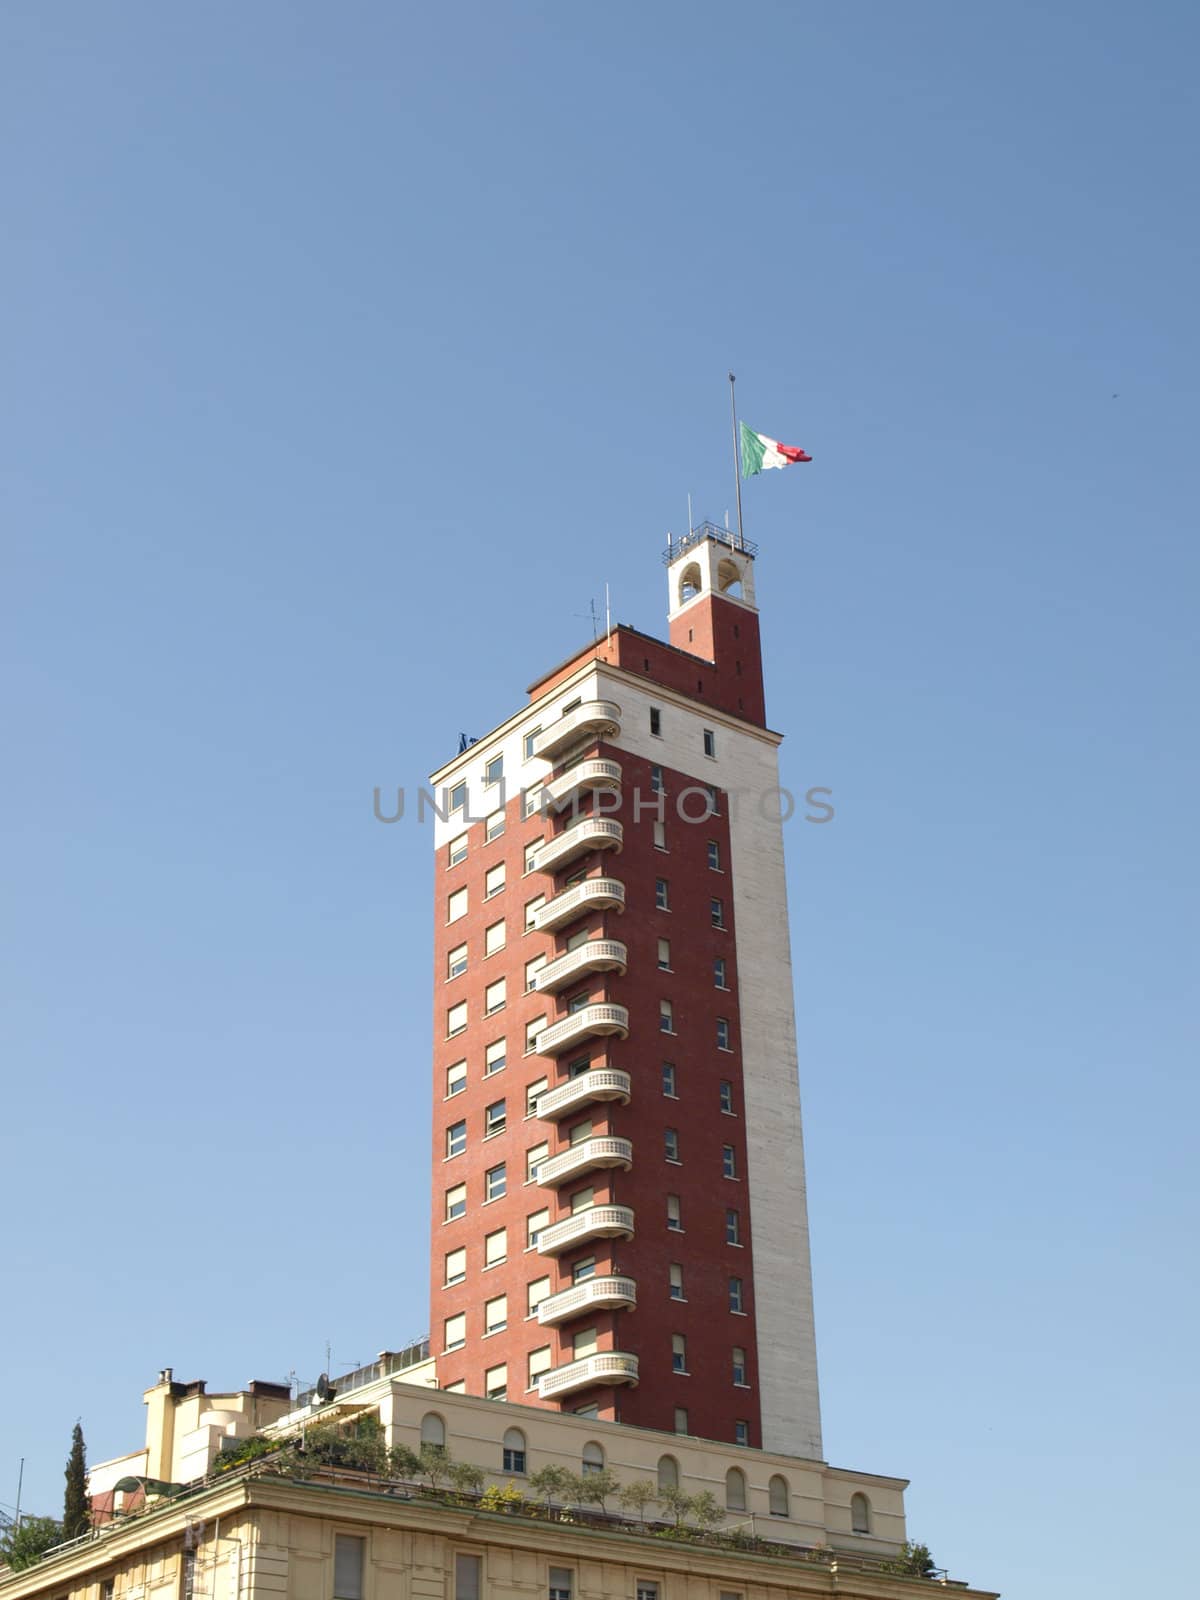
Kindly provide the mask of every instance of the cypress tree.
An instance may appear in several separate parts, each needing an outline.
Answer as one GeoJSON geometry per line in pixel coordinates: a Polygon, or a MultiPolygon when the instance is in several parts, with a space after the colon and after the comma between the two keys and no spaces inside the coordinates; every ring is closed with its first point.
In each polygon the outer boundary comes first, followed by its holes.
{"type": "Polygon", "coordinates": [[[85,1447],[81,1424],[77,1421],[73,1430],[71,1448],[64,1475],[66,1482],[62,1534],[63,1540],[70,1540],[87,1532],[90,1526],[90,1506],[87,1493],[85,1447]]]}

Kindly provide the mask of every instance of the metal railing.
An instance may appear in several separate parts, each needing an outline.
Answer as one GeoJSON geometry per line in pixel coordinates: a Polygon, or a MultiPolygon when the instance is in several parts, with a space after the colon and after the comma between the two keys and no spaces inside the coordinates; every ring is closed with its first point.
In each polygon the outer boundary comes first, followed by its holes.
{"type": "Polygon", "coordinates": [[[689,533],[677,539],[672,539],[662,557],[663,563],[668,565],[680,556],[710,538],[740,553],[755,557],[759,551],[757,543],[739,537],[737,532],[706,521],[692,528],[689,533]]]}
{"type": "MultiPolygon", "coordinates": [[[[347,1393],[403,1371],[429,1358],[430,1352],[429,1338],[425,1337],[396,1352],[388,1352],[373,1362],[336,1377],[330,1377],[329,1384],[337,1399],[347,1393]]],[[[298,1393],[295,1406],[299,1409],[314,1402],[318,1390],[314,1385],[298,1393]]]]}

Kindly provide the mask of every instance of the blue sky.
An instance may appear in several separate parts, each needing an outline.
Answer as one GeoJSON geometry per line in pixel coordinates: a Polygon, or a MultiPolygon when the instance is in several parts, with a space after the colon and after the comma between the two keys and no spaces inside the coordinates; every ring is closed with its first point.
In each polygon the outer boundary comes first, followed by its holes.
{"type": "Polygon", "coordinates": [[[0,1502],[11,1505],[24,1455],[27,1509],[57,1511],[71,1424],[81,1415],[93,1460],[141,1442],[140,1392],[163,1364],[223,1387],[340,1366],[424,1332],[430,841],[427,830],[372,820],[372,787],[409,784],[513,708],[526,683],[589,635],[588,606],[610,583],[616,618],[658,632],[666,610],[660,546],[696,510],[719,521],[732,501],[725,371],[734,366],[745,420],[812,452],[814,465],[749,484],[772,722],[785,732],[784,781],[834,789],[835,823],[790,826],[789,865],[827,1451],[835,1463],[912,1477],[910,1527],[956,1575],[1032,1600],[1113,1600],[1170,1583],[1194,1455],[1195,1036],[1186,986],[1194,952],[1196,302],[1194,8],[1059,0],[1005,5],[605,5],[50,7],[15,0],[0,12],[0,147],[8,237],[1,257],[0,506],[6,556],[0,655],[7,701],[0,1206],[6,1244],[0,1502]]]}

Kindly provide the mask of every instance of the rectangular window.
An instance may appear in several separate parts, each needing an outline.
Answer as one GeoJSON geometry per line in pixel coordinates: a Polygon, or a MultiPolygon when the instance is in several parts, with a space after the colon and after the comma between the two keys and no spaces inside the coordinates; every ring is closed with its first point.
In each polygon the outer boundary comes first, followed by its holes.
{"type": "Polygon", "coordinates": [[[524,800],[523,814],[526,819],[538,811],[543,809],[543,784],[536,784],[525,791],[524,800]]]}
{"type": "Polygon", "coordinates": [[[447,1159],[461,1154],[465,1151],[467,1142],[467,1127],[465,1121],[457,1121],[446,1128],[446,1152],[447,1159]]]}
{"type": "Polygon", "coordinates": [[[578,1284],[590,1280],[596,1275],[596,1260],[593,1255],[576,1262],[572,1267],[572,1284],[578,1284]]]}
{"type": "Polygon", "coordinates": [[[527,1216],[527,1247],[536,1249],[542,1233],[549,1225],[550,1220],[548,1209],[542,1209],[527,1216]]]}
{"type": "Polygon", "coordinates": [[[527,1182],[537,1182],[541,1168],[547,1159],[549,1154],[548,1143],[544,1142],[529,1148],[526,1152],[526,1168],[527,1182]]]}
{"type": "Polygon", "coordinates": [[[538,975],[547,963],[547,956],[543,954],[533,958],[524,965],[526,994],[536,989],[538,975]]]}
{"type": "Polygon", "coordinates": [[[737,1386],[747,1386],[746,1351],[741,1347],[734,1347],[732,1353],[732,1369],[733,1383],[737,1386]]]}
{"type": "Polygon", "coordinates": [[[485,876],[485,898],[490,898],[503,891],[505,884],[505,864],[501,862],[489,869],[485,876]]]}
{"type": "Polygon", "coordinates": [[[714,977],[714,986],[719,989],[726,990],[729,986],[727,980],[727,962],[725,958],[715,958],[713,967],[714,977]]]}
{"type": "Polygon", "coordinates": [[[590,1119],[574,1125],[570,1128],[568,1138],[570,1146],[575,1146],[581,1144],[593,1136],[593,1124],[590,1119]]]}
{"type": "Polygon", "coordinates": [[[744,1313],[744,1297],[743,1280],[739,1277],[734,1276],[729,1278],[728,1285],[729,1308],[732,1313],[744,1313]]]}
{"type": "Polygon", "coordinates": [[[447,1383],[441,1386],[442,1391],[449,1394],[466,1394],[465,1381],[460,1380],[447,1383]]]}
{"type": "Polygon", "coordinates": [[[733,1245],[741,1244],[740,1231],[740,1214],[737,1209],[726,1209],[726,1243],[733,1245]]]}
{"type": "Polygon", "coordinates": [[[719,795],[719,791],[716,786],[706,785],[709,805],[707,813],[711,816],[720,816],[719,795]]]}
{"type": "Polygon", "coordinates": [[[455,1557],[455,1589],[454,1600],[481,1600],[482,1589],[481,1576],[482,1559],[480,1556],[456,1552],[455,1557]]]}
{"type": "Polygon", "coordinates": [[[677,1098],[676,1087],[676,1069],[674,1063],[664,1062],[661,1069],[662,1081],[662,1092],[666,1097],[677,1098]]]}
{"type": "Polygon", "coordinates": [[[465,1090],[467,1081],[467,1064],[465,1060],[455,1063],[447,1068],[446,1079],[446,1096],[451,1097],[465,1090]]]}
{"type": "Polygon", "coordinates": [[[453,1220],[464,1215],[466,1211],[466,1187],[463,1183],[447,1189],[445,1196],[445,1212],[446,1220],[453,1220]]]}
{"type": "Polygon", "coordinates": [[[710,916],[712,927],[725,928],[724,901],[720,898],[715,897],[710,900],[710,916]]]}
{"type": "Polygon", "coordinates": [[[548,1276],[544,1276],[527,1284],[527,1309],[530,1316],[535,1315],[541,1302],[550,1296],[550,1280],[548,1276]]]}
{"type": "Polygon", "coordinates": [[[525,904],[524,911],[524,924],[526,931],[532,930],[535,925],[537,914],[546,903],[546,898],[543,894],[532,899],[525,904]]]}
{"type": "Polygon", "coordinates": [[[580,948],[588,942],[591,936],[590,932],[586,928],[569,935],[566,941],[566,951],[571,952],[580,948]]]}
{"type": "Polygon", "coordinates": [[[725,1145],[722,1149],[722,1170],[724,1178],[737,1179],[737,1165],[735,1148],[731,1145],[725,1145]]]}
{"type": "Polygon", "coordinates": [[[532,1117],[537,1115],[538,1108],[537,1103],[540,1096],[547,1091],[548,1083],[547,1079],[543,1077],[528,1085],[526,1092],[526,1117],[532,1117]]]}
{"type": "Polygon", "coordinates": [[[718,1049],[727,1051],[731,1049],[730,1038],[730,1026],[727,1018],[717,1018],[716,1023],[716,1040],[718,1049]]]}
{"type": "Polygon", "coordinates": [[[719,1087],[719,1103],[721,1111],[728,1114],[733,1114],[734,1109],[733,1102],[733,1084],[728,1080],[721,1080],[719,1087]]]}
{"type": "Polygon", "coordinates": [[[467,1002],[463,1001],[447,1009],[446,1033],[448,1037],[453,1036],[466,1030],[468,1018],[468,1011],[467,1002]]]}
{"type": "Polygon", "coordinates": [[[451,923],[461,918],[467,913],[469,896],[468,889],[464,887],[451,893],[447,898],[447,923],[451,923]]]}
{"type": "Polygon", "coordinates": [[[656,1582],[638,1579],[636,1583],[636,1600],[659,1600],[659,1587],[656,1582]]]}
{"type": "Polygon", "coordinates": [[[484,1136],[489,1137],[503,1132],[506,1126],[506,1103],[503,1099],[486,1106],[484,1116],[484,1136]]]}
{"type": "Polygon", "coordinates": [[[488,1399],[501,1401],[507,1399],[507,1363],[502,1363],[486,1370],[484,1379],[485,1395],[488,1399]]]}
{"type": "Polygon", "coordinates": [[[485,766],[484,780],[485,786],[493,786],[501,781],[503,777],[503,755],[490,759],[485,766]]]}
{"type": "Polygon", "coordinates": [[[667,1000],[661,1000],[659,1006],[660,1032],[670,1034],[674,1033],[673,1018],[673,1007],[671,1002],[667,1000]]]}
{"type": "Polygon", "coordinates": [[[504,1196],[506,1192],[506,1163],[500,1163],[499,1165],[487,1170],[485,1174],[484,1193],[485,1201],[491,1201],[504,1196]]]}
{"type": "Polygon", "coordinates": [[[676,1373],[687,1373],[686,1352],[686,1339],[684,1335],[676,1333],[672,1335],[672,1370],[676,1373]]]}
{"type": "Polygon", "coordinates": [[[573,1079],[578,1077],[590,1070],[591,1064],[590,1058],[586,1057],[571,1062],[568,1066],[568,1078],[573,1079]]]}
{"type": "Polygon", "coordinates": [[[446,798],[447,814],[450,815],[465,810],[467,802],[467,786],[465,782],[460,782],[445,792],[446,798]]]}
{"type": "Polygon", "coordinates": [[[663,768],[659,765],[652,765],[650,771],[650,787],[652,793],[662,793],[664,785],[663,780],[663,768]]]}
{"type": "Polygon", "coordinates": [[[580,1331],[573,1336],[573,1355],[575,1360],[581,1360],[596,1353],[598,1346],[596,1327],[592,1327],[580,1331]]]}
{"type": "Polygon", "coordinates": [[[505,812],[502,807],[488,815],[485,826],[486,841],[490,842],[504,835],[506,824],[505,812]]]}
{"type": "Polygon", "coordinates": [[[669,1297],[678,1300],[684,1300],[683,1268],[682,1264],[672,1262],[669,1266],[669,1297]]]}
{"type": "Polygon", "coordinates": [[[715,758],[716,754],[716,744],[715,731],[707,728],[703,730],[703,750],[706,757],[715,758]]]}
{"type": "Polygon", "coordinates": [[[506,1064],[507,1053],[506,1040],[502,1038],[489,1043],[485,1048],[484,1069],[484,1075],[489,1076],[503,1069],[506,1064]]]}
{"type": "Polygon", "coordinates": [[[525,1036],[525,1054],[537,1053],[538,1049],[540,1036],[547,1026],[547,1016],[543,1014],[527,1022],[525,1036]]]}
{"type": "Polygon", "coordinates": [[[492,1334],[502,1331],[507,1327],[507,1295],[501,1295],[485,1301],[485,1308],[484,1327],[485,1335],[492,1334]]]}
{"type": "Polygon", "coordinates": [[[743,1420],[739,1420],[735,1422],[735,1443],[740,1446],[749,1446],[750,1441],[749,1436],[749,1426],[747,1421],[743,1420]]]}
{"type": "Polygon", "coordinates": [[[570,1196],[570,1208],[572,1215],[576,1215],[592,1208],[595,1203],[595,1194],[594,1187],[590,1186],[577,1191],[570,1196]]]}
{"type": "Polygon", "coordinates": [[[716,871],[722,870],[721,865],[720,846],[718,841],[711,840],[707,841],[707,860],[709,868],[716,871]]]}
{"type": "Polygon", "coordinates": [[[549,1577],[548,1600],[572,1600],[573,1573],[571,1569],[553,1566],[549,1567],[549,1577]]]}
{"type": "Polygon", "coordinates": [[[459,1313],[444,1320],[444,1351],[449,1352],[465,1346],[465,1326],[466,1322],[465,1313],[459,1313]]]}
{"type": "Polygon", "coordinates": [[[506,979],[502,978],[487,986],[485,993],[485,1015],[492,1015],[504,1007],[506,1003],[506,979]]]}
{"type": "Polygon", "coordinates": [[[484,1267],[493,1267],[504,1262],[507,1258],[507,1236],[506,1229],[502,1228],[486,1234],[484,1242],[484,1267]]]}
{"type": "Polygon", "coordinates": [[[680,1199],[678,1195],[667,1194],[666,1198],[667,1224],[668,1229],[672,1231],[683,1231],[682,1227],[680,1199]]]}
{"type": "Polygon", "coordinates": [[[506,941],[506,925],[503,919],[487,927],[485,931],[485,956],[491,956],[504,948],[506,941]]]}
{"type": "Polygon", "coordinates": [[[468,945],[464,943],[448,951],[447,962],[447,978],[452,979],[462,974],[467,970],[468,960],[468,945]]]}
{"type": "Polygon", "coordinates": [[[365,1538],[336,1534],[334,1544],[334,1600],[363,1600],[365,1556],[365,1538]]]}
{"type": "MultiPolygon", "coordinates": [[[[659,970],[671,971],[670,941],[660,937],[657,941],[657,962],[659,970]]],[[[466,946],[463,946],[463,964],[465,969],[466,946]]]]}
{"type": "Polygon", "coordinates": [[[661,736],[662,728],[661,709],[652,706],[649,710],[649,715],[650,731],[653,736],[661,736]]]}
{"type": "Polygon", "coordinates": [[[665,822],[655,820],[652,825],[653,829],[653,847],[662,851],[667,851],[666,830],[665,822]]]}
{"type": "Polygon", "coordinates": [[[448,865],[452,867],[462,863],[466,859],[468,852],[468,834],[464,833],[457,836],[450,841],[448,847],[448,865]]]}
{"type": "Polygon", "coordinates": [[[466,1251],[464,1247],[445,1253],[444,1264],[444,1286],[450,1286],[465,1280],[466,1274],[466,1251]]]}
{"type": "Polygon", "coordinates": [[[679,1153],[679,1141],[678,1130],[668,1127],[664,1132],[664,1151],[667,1161],[678,1162],[680,1158],[679,1153]]]}
{"type": "Polygon", "coordinates": [[[663,912],[669,910],[669,885],[668,880],[659,877],[656,881],[655,894],[655,907],[663,912]]]}
{"type": "Polygon", "coordinates": [[[549,1344],[529,1352],[528,1359],[528,1386],[532,1388],[536,1387],[540,1376],[551,1370],[553,1363],[552,1348],[549,1344]]]}
{"type": "Polygon", "coordinates": [[[540,725],[526,733],[523,739],[523,754],[526,761],[533,759],[534,746],[537,736],[541,730],[540,725]]]}
{"type": "Polygon", "coordinates": [[[687,1408],[677,1407],[674,1410],[674,1431],[678,1434],[686,1435],[689,1430],[687,1408]]]}
{"type": "Polygon", "coordinates": [[[528,874],[536,870],[537,855],[543,844],[543,839],[540,835],[536,840],[532,841],[525,846],[524,853],[524,873],[528,874]]]}

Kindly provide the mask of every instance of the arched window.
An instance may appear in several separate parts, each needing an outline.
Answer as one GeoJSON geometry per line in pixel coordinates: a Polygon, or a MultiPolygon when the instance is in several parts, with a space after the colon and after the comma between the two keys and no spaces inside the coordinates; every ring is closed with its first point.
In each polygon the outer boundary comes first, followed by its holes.
{"type": "Polygon", "coordinates": [[[789,1489],[786,1479],[779,1475],[771,1476],[769,1484],[769,1511],[772,1516],[789,1517],[789,1489]]]}
{"type": "Polygon", "coordinates": [[[747,1505],[745,1476],[741,1469],[734,1467],[727,1470],[725,1484],[725,1502],[727,1510],[746,1511],[747,1505]]]}
{"type": "Polygon", "coordinates": [[[737,598],[742,597],[742,575],[735,563],[726,559],[720,562],[718,569],[718,584],[721,592],[737,598]]]}
{"type": "Polygon", "coordinates": [[[526,1470],[526,1443],[524,1433],[519,1428],[511,1428],[505,1431],[503,1439],[503,1471],[523,1475],[526,1470]]]}
{"type": "Polygon", "coordinates": [[[671,1455],[665,1455],[659,1458],[657,1470],[657,1481],[659,1490],[679,1488],[679,1470],[677,1461],[671,1455]]]}
{"type": "Polygon", "coordinates": [[[605,1466],[605,1458],[602,1446],[595,1442],[589,1442],[584,1445],[582,1453],[582,1473],[586,1475],[602,1472],[605,1466]]]}
{"type": "Polygon", "coordinates": [[[444,1420],[438,1413],[427,1413],[422,1419],[420,1433],[421,1444],[445,1448],[446,1436],[444,1420]]]}
{"type": "Polygon", "coordinates": [[[701,592],[703,582],[700,568],[697,563],[689,563],[680,578],[679,591],[679,599],[680,605],[701,592]]]}
{"type": "Polygon", "coordinates": [[[870,1504],[868,1499],[863,1493],[857,1493],[852,1496],[851,1503],[851,1517],[852,1531],[859,1533],[871,1533],[871,1521],[870,1504]]]}

